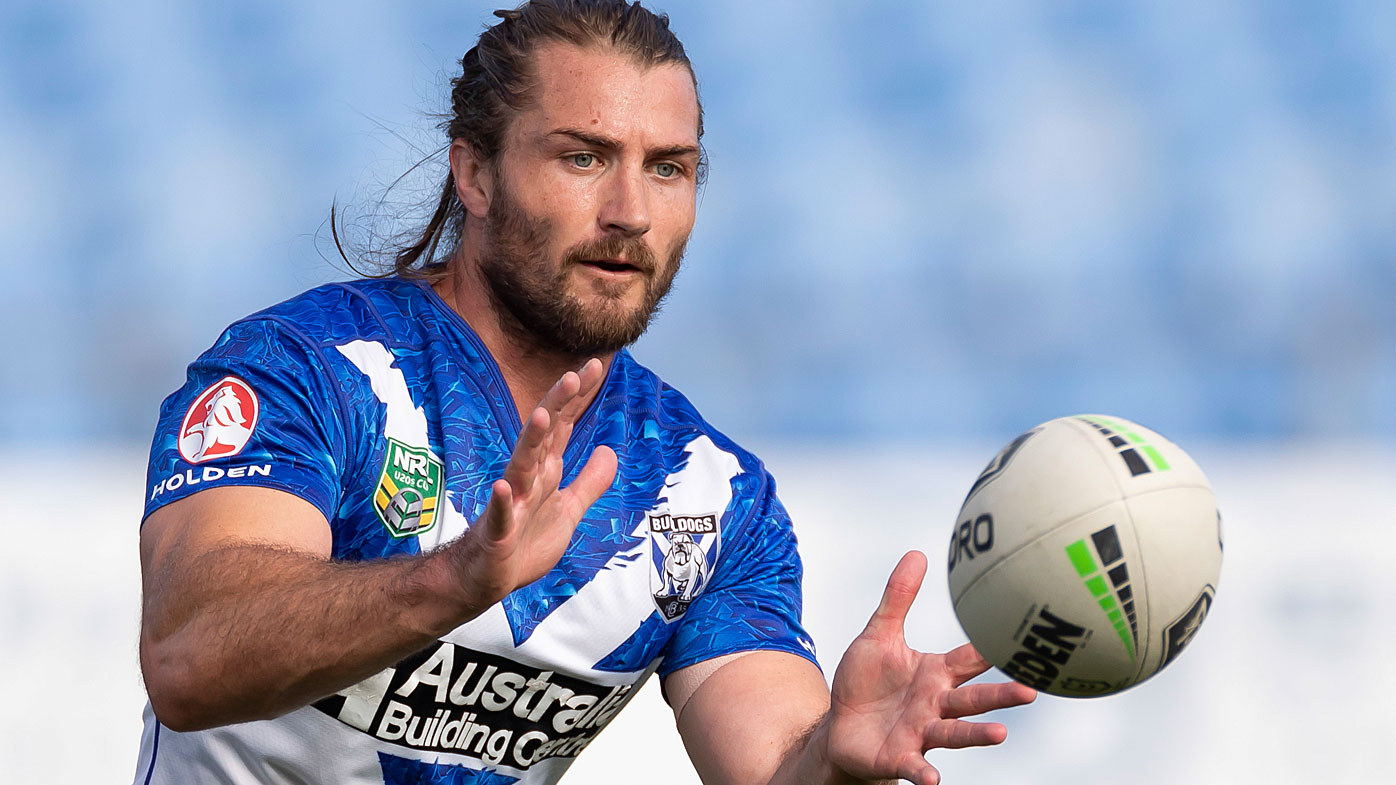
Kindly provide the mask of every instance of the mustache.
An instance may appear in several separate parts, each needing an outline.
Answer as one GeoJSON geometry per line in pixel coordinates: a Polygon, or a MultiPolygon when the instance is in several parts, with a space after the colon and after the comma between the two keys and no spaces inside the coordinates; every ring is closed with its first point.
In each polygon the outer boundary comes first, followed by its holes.
{"type": "Polygon", "coordinates": [[[564,265],[584,262],[590,260],[621,259],[648,275],[654,273],[657,267],[655,254],[642,239],[611,235],[596,241],[579,243],[566,250],[563,255],[564,265]]]}

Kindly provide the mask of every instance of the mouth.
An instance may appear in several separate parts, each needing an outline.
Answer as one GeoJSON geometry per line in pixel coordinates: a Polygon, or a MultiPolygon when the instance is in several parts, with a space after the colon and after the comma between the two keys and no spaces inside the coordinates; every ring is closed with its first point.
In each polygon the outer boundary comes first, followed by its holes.
{"type": "Polygon", "coordinates": [[[611,275],[620,275],[646,272],[642,268],[625,260],[611,259],[589,259],[578,262],[584,266],[611,275]]]}

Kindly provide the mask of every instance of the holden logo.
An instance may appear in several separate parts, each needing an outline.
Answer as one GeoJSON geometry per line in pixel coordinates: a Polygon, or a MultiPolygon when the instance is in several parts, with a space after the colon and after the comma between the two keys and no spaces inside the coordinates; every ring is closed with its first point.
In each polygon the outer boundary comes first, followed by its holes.
{"type": "Polygon", "coordinates": [[[205,389],[189,407],[182,424],[178,445],[181,456],[189,463],[199,463],[236,455],[243,449],[255,429],[259,412],[259,400],[249,385],[236,377],[228,376],[205,389]]]}

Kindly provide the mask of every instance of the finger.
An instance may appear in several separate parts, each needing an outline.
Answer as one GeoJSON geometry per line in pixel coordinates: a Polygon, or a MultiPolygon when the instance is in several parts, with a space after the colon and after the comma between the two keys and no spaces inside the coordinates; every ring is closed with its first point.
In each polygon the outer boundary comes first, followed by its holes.
{"type": "Polygon", "coordinates": [[[605,369],[603,363],[598,358],[591,358],[577,372],[581,385],[579,391],[579,395],[586,397],[596,390],[605,379],[605,369]]]}
{"type": "Polygon", "coordinates": [[[952,681],[956,686],[984,673],[992,666],[969,642],[952,650],[945,655],[945,664],[952,681]]]}
{"type": "Polygon", "coordinates": [[[939,785],[941,778],[940,772],[921,755],[908,756],[914,758],[905,765],[901,767],[898,773],[899,778],[910,781],[916,785],[939,785]]]}
{"type": "Polygon", "coordinates": [[[500,541],[507,537],[512,530],[513,526],[512,505],[513,495],[511,485],[505,480],[501,479],[494,482],[491,489],[492,493],[482,517],[485,523],[484,530],[488,538],[495,541],[500,541]]]}
{"type": "Polygon", "coordinates": [[[518,495],[525,496],[530,492],[540,464],[546,453],[545,444],[552,425],[552,417],[546,409],[540,406],[533,411],[524,426],[503,476],[518,495]]]}
{"type": "Polygon", "coordinates": [[[602,361],[598,358],[592,357],[577,371],[583,382],[583,389],[592,389],[604,379],[605,373],[605,367],[602,361]]]}
{"type": "Polygon", "coordinates": [[[563,492],[573,504],[578,519],[613,485],[619,460],[612,448],[603,445],[596,448],[576,477],[563,492]]]}
{"type": "MultiPolygon", "coordinates": [[[[556,446],[559,440],[557,432],[564,422],[568,404],[575,396],[580,383],[576,373],[568,370],[552,385],[539,402],[536,408],[542,409],[548,413],[550,428],[543,441],[539,461],[554,452],[560,453],[562,449],[556,446]]],[[[570,427],[562,440],[563,446],[570,431],[570,427]]]]}
{"type": "Polygon", "coordinates": [[[873,635],[894,634],[904,639],[904,623],[908,612],[919,590],[927,570],[926,556],[917,551],[911,551],[904,555],[890,576],[879,606],[868,623],[865,632],[873,635]]]}
{"type": "Polygon", "coordinates": [[[578,386],[576,392],[561,408],[559,415],[562,422],[570,428],[582,415],[590,403],[593,395],[600,386],[604,378],[604,367],[600,360],[593,358],[575,372],[578,379],[578,386]]]}
{"type": "Polygon", "coordinates": [[[948,719],[934,722],[927,728],[923,738],[923,751],[937,748],[954,749],[981,746],[990,746],[1002,743],[1007,738],[1007,728],[1000,723],[979,723],[948,719]]]}
{"type": "Polygon", "coordinates": [[[940,714],[947,719],[959,718],[981,714],[1000,709],[1031,703],[1036,697],[1036,691],[1024,685],[1013,682],[1003,683],[969,685],[945,692],[940,714]]]}
{"type": "Polygon", "coordinates": [[[538,406],[547,409],[549,413],[555,415],[562,411],[566,404],[574,398],[581,386],[581,381],[577,372],[567,370],[544,395],[538,406]]]}
{"type": "Polygon", "coordinates": [[[539,404],[548,408],[558,419],[563,420],[575,419],[576,414],[580,412],[579,400],[584,384],[579,371],[567,371],[557,381],[539,404]]]}

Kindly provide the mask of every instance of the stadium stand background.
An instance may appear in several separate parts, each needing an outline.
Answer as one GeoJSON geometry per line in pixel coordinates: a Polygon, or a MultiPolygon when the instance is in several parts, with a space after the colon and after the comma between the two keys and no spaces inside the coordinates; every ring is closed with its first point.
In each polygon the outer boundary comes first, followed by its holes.
{"type": "MultiPolygon", "coordinates": [[[[712,168],[685,271],[663,317],[635,351],[732,435],[770,458],[807,546],[811,622],[830,668],[863,620],[900,549],[924,547],[936,563],[960,494],[998,444],[1043,419],[1089,409],[1135,418],[1183,442],[1211,473],[1228,517],[1228,553],[1217,608],[1191,652],[1158,682],[1101,703],[1047,702],[1012,715],[1014,748],[938,757],[953,780],[1079,782],[1085,771],[1152,782],[1374,781],[1396,758],[1375,729],[1390,726],[1391,668],[1392,526],[1396,377],[1396,5],[1360,0],[1077,2],[674,2],[665,3],[702,79],[712,168]]],[[[429,197],[443,170],[430,162],[375,210],[384,186],[440,142],[433,126],[455,63],[494,5],[477,2],[123,2],[20,0],[0,5],[0,448],[6,568],[0,575],[0,672],[12,704],[0,743],[0,781],[22,783],[125,779],[134,761],[141,691],[135,667],[135,538],[145,449],[160,399],[181,383],[183,368],[230,320],[320,282],[348,277],[330,261],[324,222],[335,198],[360,217],[393,214],[429,197]]],[[[603,780],[621,764],[679,783],[691,776],[652,690],[579,762],[574,784],[603,780]],[[629,750],[617,738],[653,731],[629,750]]],[[[944,649],[960,636],[935,570],[918,608],[913,643],[944,649]]]]}

